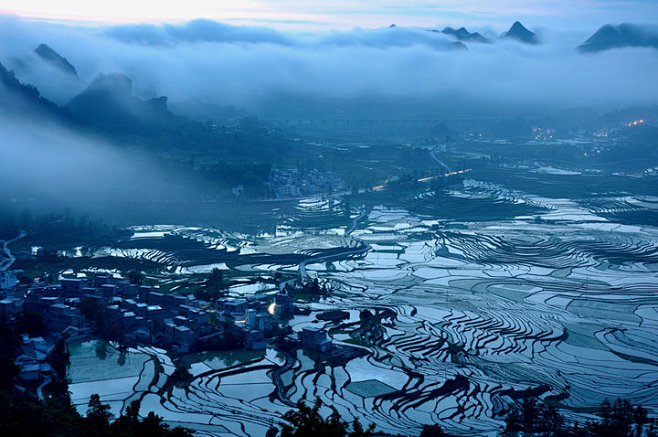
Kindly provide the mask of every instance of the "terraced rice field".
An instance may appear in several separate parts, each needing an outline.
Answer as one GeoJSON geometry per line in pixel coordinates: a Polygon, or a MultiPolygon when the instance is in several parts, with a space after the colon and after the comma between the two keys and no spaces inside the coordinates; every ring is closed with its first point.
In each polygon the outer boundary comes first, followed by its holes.
{"type": "MultiPolygon", "coordinates": [[[[345,420],[357,418],[387,432],[417,435],[423,424],[440,423],[447,431],[463,435],[495,435],[502,424],[502,415],[513,400],[531,393],[556,403],[574,418],[599,405],[606,398],[624,397],[658,414],[658,229],[653,222],[636,225],[617,223],[599,199],[594,203],[538,196],[468,180],[464,190],[452,194],[532,205],[542,214],[499,221],[457,221],[413,214],[404,209],[374,208],[365,215],[358,228],[346,237],[338,230],[312,231],[291,227],[275,235],[252,237],[230,245],[249,247],[255,253],[272,255],[267,262],[246,264],[242,268],[295,271],[297,266],[288,261],[276,263],[277,255],[317,255],[327,250],[348,252],[355,247],[368,247],[365,253],[345,259],[305,264],[306,273],[332,283],[333,297],[311,305],[311,315],[296,317],[290,322],[296,331],[310,325],[329,327],[333,340],[364,351],[350,359],[327,361],[299,350],[294,356],[267,350],[266,355],[221,369],[204,364],[191,365],[196,377],[191,385],[165,394],[152,390],[142,390],[142,412],[153,410],[170,422],[194,428],[202,435],[263,435],[269,427],[278,425],[281,414],[300,399],[311,401],[318,395],[325,403],[323,414],[338,411],[345,420]],[[360,328],[360,314],[365,311],[377,312],[381,320],[375,335],[364,336],[360,328]],[[346,310],[351,318],[336,323],[316,319],[323,311],[346,310]]],[[[628,197],[611,203],[610,208],[653,208],[656,200],[628,197]]],[[[197,239],[208,230],[195,230],[197,239]]]]}

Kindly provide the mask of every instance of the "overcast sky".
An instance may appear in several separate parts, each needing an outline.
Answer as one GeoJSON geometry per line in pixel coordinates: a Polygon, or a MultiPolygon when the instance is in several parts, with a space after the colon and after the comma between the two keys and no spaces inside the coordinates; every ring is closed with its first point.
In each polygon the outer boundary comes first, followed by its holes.
{"type": "Polygon", "coordinates": [[[237,24],[260,24],[282,29],[341,29],[382,27],[393,23],[405,26],[467,25],[474,27],[490,26],[495,29],[505,29],[512,21],[519,20],[531,26],[549,27],[567,29],[578,26],[594,30],[604,23],[636,22],[650,24],[658,21],[658,0],[460,0],[333,0],[329,2],[302,0],[190,0],[175,2],[122,0],[104,1],[59,0],[0,0],[0,13],[38,19],[72,21],[80,24],[153,22],[151,23],[185,21],[196,18],[206,18],[237,24]]]}

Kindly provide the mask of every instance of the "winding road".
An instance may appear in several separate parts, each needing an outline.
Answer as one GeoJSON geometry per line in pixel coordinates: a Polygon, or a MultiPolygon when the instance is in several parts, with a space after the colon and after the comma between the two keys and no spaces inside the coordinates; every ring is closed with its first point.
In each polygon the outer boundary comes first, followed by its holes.
{"type": "Polygon", "coordinates": [[[21,231],[18,236],[10,240],[2,240],[2,248],[1,250],[4,255],[3,259],[0,262],[0,271],[4,271],[8,270],[15,261],[15,257],[11,253],[8,247],[8,245],[22,238],[26,235],[26,231],[21,231]]]}
{"type": "Polygon", "coordinates": [[[436,152],[440,149],[437,147],[438,148],[433,149],[430,154],[433,159],[446,169],[448,173],[451,173],[452,171],[445,163],[438,159],[437,155],[436,157],[436,152]]]}

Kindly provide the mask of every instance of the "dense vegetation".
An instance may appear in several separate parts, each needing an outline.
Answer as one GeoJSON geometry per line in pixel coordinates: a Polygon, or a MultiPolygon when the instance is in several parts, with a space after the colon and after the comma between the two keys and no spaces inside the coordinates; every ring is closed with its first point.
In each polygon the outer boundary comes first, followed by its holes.
{"type": "MultiPolygon", "coordinates": [[[[648,417],[647,410],[639,406],[634,406],[627,400],[618,399],[612,404],[606,400],[598,411],[599,420],[591,420],[585,423],[568,424],[555,407],[541,403],[537,398],[529,397],[512,408],[505,419],[506,427],[502,433],[503,437],[642,437],[658,437],[656,422],[648,417]]],[[[320,436],[325,437],[358,437],[374,435],[376,426],[372,423],[366,430],[357,419],[351,426],[335,414],[325,419],[319,414],[323,404],[319,397],[311,408],[303,402],[298,402],[296,410],[288,411],[283,418],[289,423],[283,427],[282,437],[320,436]]],[[[438,424],[424,426],[419,437],[449,437],[438,424]]]]}
{"type": "Polygon", "coordinates": [[[127,408],[126,414],[114,419],[114,415],[109,410],[109,406],[100,402],[99,395],[91,395],[86,416],[80,415],[65,395],[49,398],[42,402],[35,399],[23,396],[11,396],[4,392],[0,396],[0,435],[7,436],[39,437],[46,436],[58,437],[79,436],[99,437],[112,436],[131,437],[135,436],[164,437],[177,437],[192,436],[191,432],[179,427],[172,429],[167,425],[163,423],[161,418],[151,412],[143,419],[138,416],[138,406],[136,402],[127,408]]]}
{"type": "Polygon", "coordinates": [[[305,436],[326,437],[364,437],[372,435],[375,427],[373,423],[365,430],[359,421],[355,420],[351,426],[337,415],[332,415],[326,419],[321,416],[319,412],[323,405],[322,401],[317,397],[314,404],[311,408],[301,401],[297,404],[297,409],[288,411],[283,418],[289,423],[284,425],[281,434],[282,437],[301,437],[305,436]]]}
{"type": "Polygon", "coordinates": [[[526,398],[520,405],[516,405],[509,413],[506,419],[506,428],[503,436],[516,436],[520,433],[525,436],[564,437],[656,437],[658,433],[655,421],[649,418],[647,410],[640,406],[633,406],[628,400],[618,399],[612,404],[606,399],[597,413],[599,420],[591,420],[585,423],[567,424],[566,420],[553,406],[540,403],[536,398],[526,398]]]}

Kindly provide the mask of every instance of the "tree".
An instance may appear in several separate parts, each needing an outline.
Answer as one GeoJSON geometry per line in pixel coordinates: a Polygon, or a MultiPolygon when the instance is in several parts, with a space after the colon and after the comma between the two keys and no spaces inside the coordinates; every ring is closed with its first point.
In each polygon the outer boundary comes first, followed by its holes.
{"type": "Polygon", "coordinates": [[[46,326],[43,320],[43,315],[33,311],[25,310],[19,315],[16,328],[19,333],[26,333],[32,336],[43,336],[46,332],[46,326]]]}
{"type": "Polygon", "coordinates": [[[15,378],[19,373],[19,369],[15,362],[15,357],[19,349],[20,341],[19,337],[16,332],[12,323],[3,315],[0,318],[0,337],[3,341],[0,341],[0,390],[4,392],[9,390],[13,387],[15,378]]]}
{"type": "Polygon", "coordinates": [[[601,406],[599,413],[602,419],[600,422],[593,422],[589,424],[590,429],[594,437],[623,436],[642,436],[644,427],[653,423],[648,417],[647,410],[640,406],[635,407],[627,400],[618,398],[612,405],[607,398],[601,406]]]}
{"type": "Polygon", "coordinates": [[[523,399],[522,405],[515,405],[510,411],[506,419],[506,431],[511,434],[515,432],[522,431],[526,433],[536,434],[546,436],[553,436],[562,428],[564,421],[563,417],[558,413],[555,407],[538,402],[537,398],[533,397],[528,397],[523,399]]]}
{"type": "Polygon", "coordinates": [[[367,430],[364,430],[360,422],[356,418],[352,424],[352,432],[349,433],[349,437],[364,437],[371,436],[375,428],[375,424],[373,423],[370,424],[367,430]]]}
{"type": "Polygon", "coordinates": [[[566,437],[656,437],[654,422],[648,418],[647,410],[639,406],[634,406],[627,400],[617,399],[613,405],[607,400],[602,404],[599,412],[600,420],[587,422],[582,429],[576,422],[570,430],[564,426],[564,419],[554,407],[540,403],[536,398],[530,397],[524,399],[521,405],[514,406],[506,418],[506,426],[505,435],[517,436],[521,432],[527,436],[566,437]]]}
{"type": "Polygon", "coordinates": [[[83,297],[80,302],[79,308],[81,313],[87,321],[93,322],[93,330],[96,335],[102,339],[107,340],[121,340],[119,337],[120,332],[110,325],[108,315],[103,306],[99,304],[97,300],[89,297],[83,297]]]}
{"type": "Polygon", "coordinates": [[[211,285],[216,286],[220,288],[223,287],[223,271],[217,268],[213,268],[211,272],[210,277],[208,281],[209,285],[211,285]]]}
{"type": "Polygon", "coordinates": [[[347,424],[335,415],[326,420],[318,413],[323,404],[317,397],[313,408],[307,406],[302,400],[297,405],[297,410],[293,410],[289,411],[284,414],[284,419],[290,423],[283,426],[282,433],[282,437],[300,437],[304,436],[327,437],[344,437],[347,433],[347,424]]]}
{"type": "Polygon", "coordinates": [[[145,278],[144,274],[140,271],[136,270],[133,270],[128,273],[128,279],[130,283],[132,283],[142,285],[145,279],[145,278]]]}
{"type": "Polygon", "coordinates": [[[434,425],[427,425],[423,426],[422,430],[419,436],[420,437],[448,437],[448,435],[444,433],[443,429],[437,424],[432,424],[434,425]]]}
{"type": "Polygon", "coordinates": [[[168,381],[172,381],[174,386],[180,386],[184,387],[193,380],[193,376],[182,362],[179,360],[174,362],[175,366],[175,370],[168,379],[168,381]]]}
{"type": "Polygon", "coordinates": [[[172,429],[167,424],[163,423],[163,419],[151,411],[144,419],[140,420],[139,415],[140,406],[138,401],[134,401],[127,407],[125,415],[121,415],[117,420],[110,422],[113,416],[109,411],[109,405],[101,403],[98,394],[91,395],[87,416],[84,420],[88,430],[86,434],[78,433],[76,435],[112,437],[117,436],[135,437],[139,436],[158,437],[191,437],[192,433],[187,429],[180,427],[172,429]]]}
{"type": "Polygon", "coordinates": [[[323,404],[319,398],[316,398],[313,408],[308,406],[302,401],[297,403],[297,409],[288,411],[283,417],[288,423],[283,426],[281,437],[304,437],[308,436],[319,437],[362,437],[371,436],[376,425],[372,424],[365,431],[358,420],[353,421],[352,432],[348,432],[349,425],[336,414],[331,415],[328,419],[324,419],[319,412],[323,404]]]}
{"type": "Polygon", "coordinates": [[[58,340],[53,349],[50,353],[47,358],[47,362],[51,365],[58,377],[65,378],[66,374],[66,370],[69,364],[70,353],[68,351],[66,347],[65,337],[63,337],[58,340]]]}
{"type": "Polygon", "coordinates": [[[101,404],[100,397],[98,394],[92,394],[89,401],[88,406],[86,422],[87,423],[88,435],[97,435],[99,436],[108,434],[110,421],[114,416],[110,411],[110,406],[106,404],[101,404]]]}

